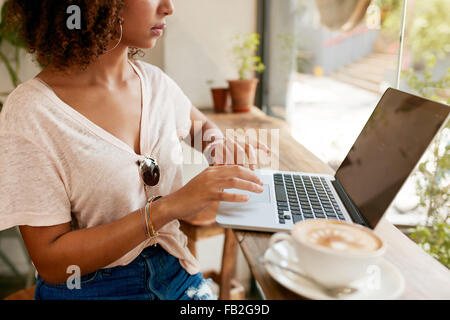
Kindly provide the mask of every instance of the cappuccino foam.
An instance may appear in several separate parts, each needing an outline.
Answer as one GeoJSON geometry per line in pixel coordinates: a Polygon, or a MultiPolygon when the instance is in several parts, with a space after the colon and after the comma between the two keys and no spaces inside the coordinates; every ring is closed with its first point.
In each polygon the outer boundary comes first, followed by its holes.
{"type": "Polygon", "coordinates": [[[378,250],[382,245],[381,241],[369,230],[351,224],[330,220],[317,219],[313,220],[309,220],[301,223],[293,229],[293,236],[303,242],[322,247],[334,250],[346,252],[369,252],[378,250]]]}

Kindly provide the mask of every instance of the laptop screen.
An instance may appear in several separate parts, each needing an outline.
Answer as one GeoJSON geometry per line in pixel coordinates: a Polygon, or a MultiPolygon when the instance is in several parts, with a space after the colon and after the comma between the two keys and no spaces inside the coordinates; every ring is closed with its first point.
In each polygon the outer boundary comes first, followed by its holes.
{"type": "Polygon", "coordinates": [[[372,228],[377,224],[407,178],[410,174],[445,120],[449,113],[450,107],[393,89],[389,88],[383,96],[354,144],[334,176],[338,179],[351,199],[372,228]]]}

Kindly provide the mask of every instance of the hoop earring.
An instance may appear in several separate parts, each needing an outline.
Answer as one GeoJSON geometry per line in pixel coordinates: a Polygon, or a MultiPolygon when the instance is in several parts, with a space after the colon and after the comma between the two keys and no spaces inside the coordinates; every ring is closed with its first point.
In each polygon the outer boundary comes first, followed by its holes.
{"type": "Polygon", "coordinates": [[[105,53],[109,52],[113,50],[118,46],[122,39],[123,31],[122,27],[122,23],[120,23],[120,36],[119,40],[116,45],[112,48],[104,52],[105,53]]]}

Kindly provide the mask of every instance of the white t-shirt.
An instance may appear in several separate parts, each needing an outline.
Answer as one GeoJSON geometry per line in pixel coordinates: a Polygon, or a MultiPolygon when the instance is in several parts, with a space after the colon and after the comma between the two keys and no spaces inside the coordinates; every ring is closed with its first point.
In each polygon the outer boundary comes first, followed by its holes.
{"type": "MultiPolygon", "coordinates": [[[[168,195],[182,187],[182,148],[180,139],[188,135],[191,126],[190,113],[192,104],[176,83],[159,68],[142,61],[129,62],[141,79],[143,104],[140,148],[142,155],[137,155],[129,145],[105,130],[59,99],[52,89],[37,78],[33,78],[19,85],[8,97],[0,115],[0,231],[17,225],[47,226],[71,222],[73,229],[87,228],[112,222],[144,206],[147,198],[153,195],[168,195]],[[150,156],[156,159],[161,169],[161,176],[158,185],[151,187],[147,195],[138,169],[137,160],[150,156]]],[[[179,220],[174,220],[159,230],[158,243],[171,254],[179,259],[182,266],[191,274],[199,272],[198,263],[187,247],[187,238],[179,229],[179,220]]],[[[116,261],[106,267],[129,264],[150,243],[146,240],[116,261]]]]}

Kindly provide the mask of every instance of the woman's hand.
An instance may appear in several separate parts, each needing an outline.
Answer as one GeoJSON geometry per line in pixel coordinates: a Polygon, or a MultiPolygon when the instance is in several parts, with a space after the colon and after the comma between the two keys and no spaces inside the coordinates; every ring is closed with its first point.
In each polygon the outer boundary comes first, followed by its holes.
{"type": "Polygon", "coordinates": [[[241,138],[235,134],[233,137],[222,137],[215,140],[210,153],[211,157],[211,161],[213,165],[233,165],[231,164],[245,165],[246,159],[248,159],[248,163],[251,170],[254,170],[257,164],[257,157],[256,150],[260,149],[267,153],[271,152],[270,148],[266,145],[258,141],[247,141],[246,137],[241,138]]]}
{"type": "Polygon", "coordinates": [[[225,165],[223,166],[212,166],[207,168],[188,182],[187,184],[172,194],[163,197],[158,201],[163,200],[169,208],[169,211],[175,219],[186,219],[191,217],[200,212],[200,211],[218,201],[239,202],[248,202],[249,196],[247,195],[224,192],[223,189],[234,188],[260,193],[263,191],[263,182],[247,168],[237,165],[225,165]]]}
{"type": "Polygon", "coordinates": [[[190,132],[185,141],[189,145],[199,151],[204,153],[210,165],[229,165],[234,164],[245,165],[245,159],[248,158],[249,168],[254,170],[258,160],[257,153],[257,148],[268,154],[272,152],[269,147],[259,141],[259,134],[254,129],[243,131],[239,129],[235,130],[226,130],[225,136],[219,127],[215,124],[202,113],[196,107],[192,106],[191,111],[191,122],[192,124],[190,132]],[[197,138],[201,139],[201,144],[195,143],[197,138]]]}

